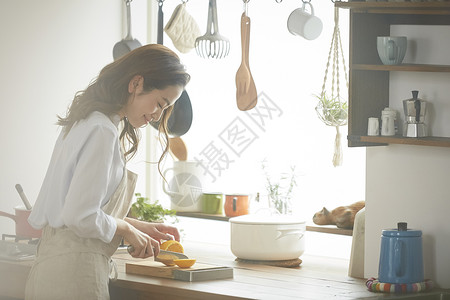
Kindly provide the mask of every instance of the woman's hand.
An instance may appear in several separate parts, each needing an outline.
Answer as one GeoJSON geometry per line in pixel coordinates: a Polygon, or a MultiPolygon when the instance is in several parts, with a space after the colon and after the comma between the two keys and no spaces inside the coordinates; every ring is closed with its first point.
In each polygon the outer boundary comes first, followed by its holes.
{"type": "MultiPolygon", "coordinates": [[[[173,240],[180,241],[180,234],[177,228],[173,226],[162,223],[152,223],[141,221],[131,218],[125,218],[125,221],[134,227],[150,236],[152,238],[158,241],[163,240],[173,240]]],[[[159,246],[158,248],[158,254],[159,252],[159,246]]]]}
{"type": "Polygon", "coordinates": [[[128,242],[132,245],[134,250],[130,253],[132,257],[139,258],[146,258],[150,257],[154,255],[157,256],[159,252],[159,240],[156,240],[148,235],[147,233],[143,232],[129,223],[124,221],[125,220],[116,219],[117,223],[117,227],[116,234],[120,235],[128,242]]]}

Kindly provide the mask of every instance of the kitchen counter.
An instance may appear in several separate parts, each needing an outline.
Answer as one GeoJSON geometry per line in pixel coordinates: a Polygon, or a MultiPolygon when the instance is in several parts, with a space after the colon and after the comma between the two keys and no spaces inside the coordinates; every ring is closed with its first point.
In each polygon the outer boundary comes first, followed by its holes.
{"type": "MultiPolygon", "coordinates": [[[[272,299],[359,299],[376,295],[366,290],[364,280],[347,277],[348,260],[304,255],[300,258],[304,261],[299,268],[285,268],[240,262],[236,261],[228,246],[190,241],[184,241],[185,254],[193,258],[197,258],[197,262],[225,266],[234,267],[234,279],[202,281],[198,282],[186,282],[169,279],[143,276],[125,273],[125,263],[133,259],[127,253],[117,253],[114,258],[118,266],[119,273],[117,281],[111,284],[111,299],[149,299],[150,295],[156,299],[272,299]]],[[[7,297],[23,298],[25,280],[33,261],[17,262],[0,261],[0,296],[7,297]]]]}
{"type": "Polygon", "coordinates": [[[119,267],[119,278],[112,286],[112,299],[140,299],[139,296],[152,295],[166,299],[281,299],[358,299],[362,297],[369,297],[375,295],[365,289],[365,280],[347,277],[348,260],[327,258],[305,255],[301,257],[303,261],[299,268],[285,268],[240,262],[236,261],[228,246],[193,242],[183,242],[185,252],[189,257],[196,258],[197,262],[234,267],[234,279],[204,281],[200,282],[185,282],[167,279],[140,276],[125,273],[125,262],[130,258],[127,254],[116,255],[116,261],[119,267]]]}
{"type": "MultiPolygon", "coordinates": [[[[303,261],[299,268],[286,268],[240,262],[235,259],[227,245],[212,244],[189,241],[183,241],[185,253],[192,258],[196,258],[198,263],[202,263],[233,267],[235,278],[194,282],[187,282],[163,278],[143,276],[125,273],[125,262],[142,260],[134,259],[122,250],[113,256],[118,266],[118,280],[110,284],[111,299],[173,299],[177,300],[196,299],[268,299],[272,300],[295,299],[315,299],[319,300],[338,299],[413,299],[417,300],[444,299],[450,299],[450,291],[437,290],[432,293],[403,296],[393,296],[385,294],[378,294],[367,291],[365,287],[365,280],[352,278],[347,276],[348,260],[334,258],[305,255],[301,257],[303,261]],[[441,297],[440,292],[445,293],[445,297],[441,297]]],[[[29,261],[16,262],[0,260],[0,300],[23,299],[26,278],[33,262],[29,261]]]]}

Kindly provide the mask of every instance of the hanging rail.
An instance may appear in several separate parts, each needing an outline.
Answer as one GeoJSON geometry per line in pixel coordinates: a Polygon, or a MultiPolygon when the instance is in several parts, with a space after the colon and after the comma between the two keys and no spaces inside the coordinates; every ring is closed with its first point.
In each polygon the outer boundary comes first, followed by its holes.
{"type": "MultiPolygon", "coordinates": [[[[309,3],[313,0],[300,0],[304,3],[309,3]]],[[[341,0],[331,0],[332,3],[340,2],[344,2],[341,0]]],[[[280,3],[284,0],[275,0],[276,3],[280,3]]],[[[242,0],[245,2],[249,2],[251,0],[242,0]]]]}

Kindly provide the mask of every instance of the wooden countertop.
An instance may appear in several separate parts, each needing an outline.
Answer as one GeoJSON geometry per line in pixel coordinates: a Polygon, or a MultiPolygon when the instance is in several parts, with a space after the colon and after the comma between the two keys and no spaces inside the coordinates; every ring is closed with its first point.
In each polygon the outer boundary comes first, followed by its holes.
{"type": "MultiPolygon", "coordinates": [[[[111,284],[111,299],[149,299],[150,295],[155,299],[271,299],[358,299],[377,296],[365,289],[365,280],[347,277],[348,260],[304,255],[300,258],[304,261],[299,268],[285,268],[239,262],[235,261],[235,258],[228,246],[190,241],[182,241],[186,254],[199,262],[224,266],[234,267],[234,279],[202,281],[198,282],[186,282],[169,279],[136,275],[125,273],[125,262],[133,260],[128,254],[122,253],[114,256],[119,272],[117,281],[111,284]]],[[[0,261],[0,296],[23,298],[24,283],[32,262],[14,262],[0,261]]]]}
{"type": "Polygon", "coordinates": [[[285,268],[239,262],[235,258],[228,246],[213,244],[183,241],[185,252],[189,257],[196,258],[197,262],[234,267],[234,279],[204,281],[200,282],[184,282],[175,280],[141,276],[125,273],[125,263],[130,260],[130,256],[126,254],[117,254],[115,259],[119,268],[118,280],[112,285],[112,299],[121,299],[125,296],[129,299],[142,299],[138,296],[152,295],[166,299],[281,299],[361,299],[361,297],[372,297],[376,295],[366,290],[365,280],[347,277],[348,265],[348,260],[328,258],[305,255],[301,257],[303,261],[299,268],[285,268]],[[130,292],[135,292],[132,297],[130,292]]]}

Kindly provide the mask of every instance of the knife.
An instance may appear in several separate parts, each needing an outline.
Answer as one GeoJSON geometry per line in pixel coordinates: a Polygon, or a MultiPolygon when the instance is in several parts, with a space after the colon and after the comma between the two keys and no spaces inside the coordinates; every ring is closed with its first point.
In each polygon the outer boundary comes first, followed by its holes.
{"type": "MultiPolygon", "coordinates": [[[[157,257],[154,258],[156,262],[157,261],[164,262],[171,261],[175,259],[189,259],[188,256],[182,253],[174,252],[160,249],[160,251],[157,257]]],[[[128,245],[127,248],[128,253],[130,253],[130,254],[134,251],[134,247],[132,245],[128,245]]],[[[155,251],[154,248],[153,251],[155,251]]]]}

